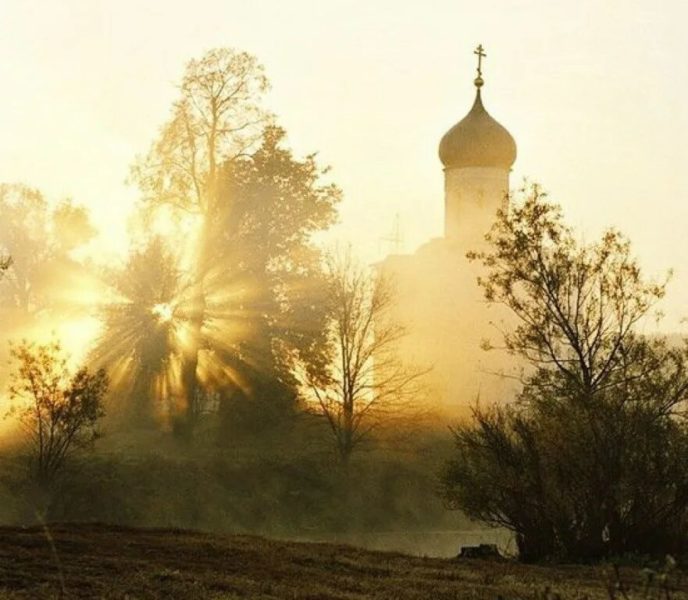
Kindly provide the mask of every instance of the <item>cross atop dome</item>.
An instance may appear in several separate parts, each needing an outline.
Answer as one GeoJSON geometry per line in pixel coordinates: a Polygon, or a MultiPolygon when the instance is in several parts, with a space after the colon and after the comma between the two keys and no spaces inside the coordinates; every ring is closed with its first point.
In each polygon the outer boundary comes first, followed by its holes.
{"type": "Polygon", "coordinates": [[[517,153],[515,141],[508,131],[488,113],[483,104],[480,90],[484,84],[482,69],[486,53],[481,43],[473,52],[477,59],[475,86],[475,100],[469,112],[442,137],[439,147],[439,157],[444,167],[445,181],[445,238],[462,241],[466,248],[476,248],[484,241],[483,236],[492,224],[497,208],[503,205],[505,195],[509,189],[509,174],[517,153]]]}
{"type": "Polygon", "coordinates": [[[482,59],[487,56],[481,43],[473,52],[477,57],[477,76],[474,81],[477,90],[473,106],[467,115],[447,132],[441,140],[439,151],[441,161],[446,169],[473,167],[498,168],[509,170],[516,159],[516,147],[515,142],[507,130],[493,118],[489,114],[484,107],[481,96],[481,87],[485,84],[482,75],[482,59]]]}
{"type": "Polygon", "coordinates": [[[475,50],[474,49],[474,54],[478,56],[477,75],[474,81],[475,86],[478,88],[482,87],[484,83],[482,76],[482,59],[487,56],[484,51],[482,44],[479,44],[475,50]]]}

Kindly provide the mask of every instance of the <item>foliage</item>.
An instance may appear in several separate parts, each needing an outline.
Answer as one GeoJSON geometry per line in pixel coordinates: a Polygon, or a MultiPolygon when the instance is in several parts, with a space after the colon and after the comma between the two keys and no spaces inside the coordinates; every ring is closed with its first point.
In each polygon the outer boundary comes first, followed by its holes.
{"type": "Polygon", "coordinates": [[[3,311],[10,313],[13,321],[21,320],[25,324],[26,319],[55,304],[54,293],[55,289],[64,285],[64,279],[72,275],[77,267],[68,254],[73,250],[88,242],[95,234],[85,209],[68,201],[63,201],[52,210],[39,191],[21,184],[0,184],[0,251],[13,257],[11,264],[2,264],[6,269],[6,276],[0,285],[0,305],[3,311]]]}
{"type": "Polygon", "coordinates": [[[211,214],[216,210],[214,188],[220,166],[250,151],[254,143],[260,139],[264,124],[269,122],[270,115],[261,107],[261,98],[270,86],[261,64],[250,54],[227,48],[216,48],[187,64],[180,86],[180,96],[173,106],[170,119],[162,128],[148,155],[138,160],[132,168],[132,178],[139,186],[146,200],[155,205],[165,205],[187,212],[211,214]]]}
{"type": "MultiPolygon", "coordinates": [[[[197,416],[212,397],[219,397],[223,436],[229,429],[246,432],[260,426],[269,428],[285,418],[284,409],[292,410],[296,395],[292,367],[298,358],[315,370],[321,369],[325,359],[323,339],[324,315],[320,253],[311,240],[312,234],[332,223],[340,191],[332,185],[321,183],[322,172],[311,155],[300,161],[282,144],[284,133],[280,128],[268,128],[255,152],[224,166],[219,190],[220,208],[209,224],[207,250],[210,266],[203,272],[202,327],[191,346],[198,349],[200,369],[204,373],[195,409],[197,416]]],[[[110,366],[119,390],[119,367],[124,369],[121,382],[129,387],[117,397],[134,403],[123,413],[139,417],[154,412],[154,400],[164,401],[174,388],[170,368],[184,359],[183,343],[189,345],[189,332],[194,329],[197,271],[183,266],[161,237],[147,242],[141,250],[134,250],[125,269],[110,275],[118,300],[107,307],[104,314],[104,330],[93,358],[110,366]],[[154,310],[163,305],[169,312],[167,319],[160,319],[154,310]],[[164,386],[153,386],[162,379],[164,386]]]]}
{"type": "Polygon", "coordinates": [[[183,289],[183,282],[177,258],[159,236],[149,240],[143,247],[132,250],[123,269],[111,271],[108,276],[118,300],[105,306],[102,311],[103,329],[90,358],[97,364],[108,365],[112,376],[111,395],[118,400],[109,413],[115,412],[131,426],[150,426],[155,415],[166,407],[153,405],[151,398],[160,396],[160,391],[174,387],[168,378],[170,364],[177,355],[176,341],[179,327],[178,316],[183,289]]]}
{"type": "Polygon", "coordinates": [[[14,403],[12,413],[23,426],[30,449],[33,476],[41,487],[50,487],[74,451],[87,446],[97,438],[97,422],[103,415],[102,400],[109,383],[104,369],[92,374],[85,366],[72,374],[57,342],[44,345],[24,343],[12,348],[11,355],[16,367],[11,376],[10,396],[14,403]]]}
{"type": "Polygon", "coordinates": [[[616,232],[607,232],[599,242],[581,246],[563,223],[559,209],[547,201],[538,186],[532,186],[521,202],[502,212],[489,235],[491,250],[473,256],[484,264],[488,273],[481,281],[488,301],[503,303],[512,310],[515,324],[504,335],[507,349],[524,360],[523,388],[517,403],[506,407],[476,408],[474,423],[455,428],[456,454],[443,475],[444,495],[450,506],[464,509],[470,516],[515,531],[522,559],[530,560],[552,557],[583,559],[630,552],[657,553],[682,549],[688,526],[688,479],[682,466],[688,456],[688,433],[680,415],[688,393],[688,366],[686,349],[639,335],[636,328],[665,293],[665,284],[647,283],[631,254],[629,242],[616,232]]]}
{"type": "Polygon", "coordinates": [[[132,169],[132,178],[138,184],[150,213],[166,209],[175,216],[192,214],[200,217],[200,230],[190,279],[192,286],[186,304],[186,339],[182,354],[181,381],[184,397],[181,411],[176,420],[176,431],[187,439],[197,425],[203,394],[202,383],[199,377],[200,354],[203,349],[203,327],[206,309],[205,279],[210,265],[208,231],[218,213],[218,189],[220,168],[224,163],[233,161],[251,150],[270,116],[261,108],[261,97],[269,86],[262,67],[252,55],[227,48],[209,50],[202,58],[188,62],[180,87],[180,97],[173,105],[171,118],[163,127],[147,156],[136,161],[132,169]]]}
{"type": "Polygon", "coordinates": [[[395,299],[392,283],[379,273],[372,274],[356,263],[349,252],[330,257],[328,262],[325,303],[328,320],[327,329],[330,360],[326,369],[314,373],[306,370],[306,382],[315,397],[318,412],[327,420],[334,437],[337,455],[346,464],[354,450],[377,427],[408,409],[408,401],[417,399],[419,392],[418,381],[423,371],[403,363],[397,353],[398,343],[406,334],[405,328],[391,317],[390,311],[395,299]]]}
{"type": "Polygon", "coordinates": [[[51,215],[54,244],[57,250],[63,253],[67,253],[85,244],[96,236],[97,231],[91,221],[87,210],[84,206],[76,205],[70,200],[63,200],[56,206],[51,215]]]}
{"type": "Polygon", "coordinates": [[[192,214],[198,221],[198,234],[179,313],[184,322],[185,340],[181,352],[180,384],[185,398],[176,422],[178,431],[187,436],[195,427],[208,396],[220,394],[223,413],[236,412],[228,406],[256,399],[293,401],[295,397],[290,368],[294,355],[309,354],[312,362],[317,361],[317,343],[322,317],[314,291],[318,289],[319,255],[310,237],[333,223],[339,190],[320,181],[323,174],[312,155],[298,161],[282,144],[285,132],[270,125],[272,118],[262,107],[262,96],[269,86],[262,68],[253,56],[228,49],[215,49],[188,64],[170,120],[162,129],[148,156],[138,161],[131,171],[151,212],[164,209],[178,218],[192,214]]]}
{"type": "Polygon", "coordinates": [[[486,238],[493,248],[486,252],[470,254],[470,258],[481,261],[489,274],[479,280],[488,301],[506,305],[516,317],[516,326],[503,334],[507,349],[521,356],[534,367],[554,368],[584,394],[591,394],[600,389],[616,370],[623,368],[623,350],[636,325],[665,294],[666,285],[643,281],[639,266],[630,253],[630,244],[619,232],[608,230],[599,242],[582,246],[576,242],[571,230],[564,225],[559,208],[546,200],[546,195],[534,184],[521,203],[500,211],[495,226],[486,238]]]}
{"type": "Polygon", "coordinates": [[[59,325],[68,324],[84,318],[84,298],[90,285],[94,283],[87,263],[79,258],[77,251],[90,241],[95,233],[86,209],[66,199],[52,207],[38,190],[21,184],[0,184],[0,321],[2,325],[0,337],[0,381],[6,380],[7,340],[25,337],[33,338],[38,331],[49,331],[59,325]]]}
{"type": "Polygon", "coordinates": [[[323,536],[338,534],[374,539],[375,533],[384,531],[417,532],[455,525],[462,517],[447,512],[434,494],[429,493],[434,481],[430,460],[392,453],[377,453],[374,458],[361,457],[345,476],[333,463],[329,454],[314,452],[304,444],[303,452],[295,453],[293,447],[260,454],[250,449],[238,450],[233,446],[231,454],[212,452],[177,452],[159,440],[149,453],[105,452],[109,443],[105,439],[97,445],[98,451],[70,461],[55,487],[47,518],[53,522],[79,522],[90,521],[146,527],[174,527],[275,536],[323,536]]]}
{"type": "Polygon", "coordinates": [[[240,402],[258,402],[259,410],[264,412],[270,402],[277,403],[281,397],[292,402],[296,395],[293,369],[297,361],[308,365],[311,370],[321,370],[326,360],[324,339],[325,315],[320,251],[312,242],[311,235],[333,224],[341,192],[334,186],[320,182],[323,172],[312,155],[298,161],[283,144],[285,132],[272,127],[265,130],[261,144],[254,154],[226,166],[220,190],[223,212],[211,234],[214,269],[208,276],[208,332],[211,339],[227,331],[224,345],[214,344],[216,357],[236,374],[236,379],[223,381],[230,394],[239,391],[240,402]]]}

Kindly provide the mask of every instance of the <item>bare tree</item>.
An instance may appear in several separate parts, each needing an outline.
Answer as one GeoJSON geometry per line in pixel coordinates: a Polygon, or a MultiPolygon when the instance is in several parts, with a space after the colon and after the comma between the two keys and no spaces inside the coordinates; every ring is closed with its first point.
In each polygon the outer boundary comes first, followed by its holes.
{"type": "Polygon", "coordinates": [[[391,317],[394,294],[392,282],[380,273],[372,272],[359,264],[347,252],[330,257],[327,266],[327,304],[329,319],[329,346],[331,361],[323,373],[307,375],[307,383],[316,401],[317,411],[326,419],[335,440],[337,454],[343,463],[347,463],[356,447],[376,428],[394,416],[401,415],[420,391],[419,379],[426,371],[403,363],[398,354],[399,343],[406,334],[405,328],[391,317]]]}
{"type": "Polygon", "coordinates": [[[74,451],[89,445],[98,437],[97,422],[104,414],[101,402],[108,388],[108,379],[104,369],[92,374],[85,366],[72,374],[57,342],[44,345],[37,345],[25,342],[12,348],[11,355],[16,367],[11,376],[10,395],[14,403],[11,413],[18,418],[26,433],[30,445],[32,474],[41,489],[47,491],[74,451]]]}

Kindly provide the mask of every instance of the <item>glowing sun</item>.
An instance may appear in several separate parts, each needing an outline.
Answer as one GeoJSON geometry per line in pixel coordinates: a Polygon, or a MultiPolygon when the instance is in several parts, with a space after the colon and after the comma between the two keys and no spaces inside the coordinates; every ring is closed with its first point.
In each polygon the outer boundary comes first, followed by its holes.
{"type": "Polygon", "coordinates": [[[173,307],[168,303],[161,303],[154,305],[151,311],[157,318],[161,323],[166,323],[172,320],[174,311],[173,307]]]}

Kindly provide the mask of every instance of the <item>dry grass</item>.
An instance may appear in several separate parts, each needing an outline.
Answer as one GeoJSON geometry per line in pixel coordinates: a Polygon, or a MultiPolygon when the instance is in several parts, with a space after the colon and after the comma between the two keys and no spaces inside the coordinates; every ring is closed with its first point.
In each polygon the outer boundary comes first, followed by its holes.
{"type": "MultiPolygon", "coordinates": [[[[400,600],[513,599],[556,600],[557,595],[570,600],[608,598],[602,569],[592,567],[544,567],[476,561],[461,561],[412,557],[400,554],[365,551],[349,546],[284,542],[246,536],[223,536],[172,530],[144,530],[95,525],[50,526],[51,544],[42,529],[0,528],[0,598],[83,598],[156,599],[160,598],[211,599],[257,598],[264,599],[388,599],[400,600]]],[[[642,589],[641,575],[637,569],[622,574],[632,591],[642,589]]],[[[674,599],[688,597],[688,585],[671,594],[674,599]]]]}

